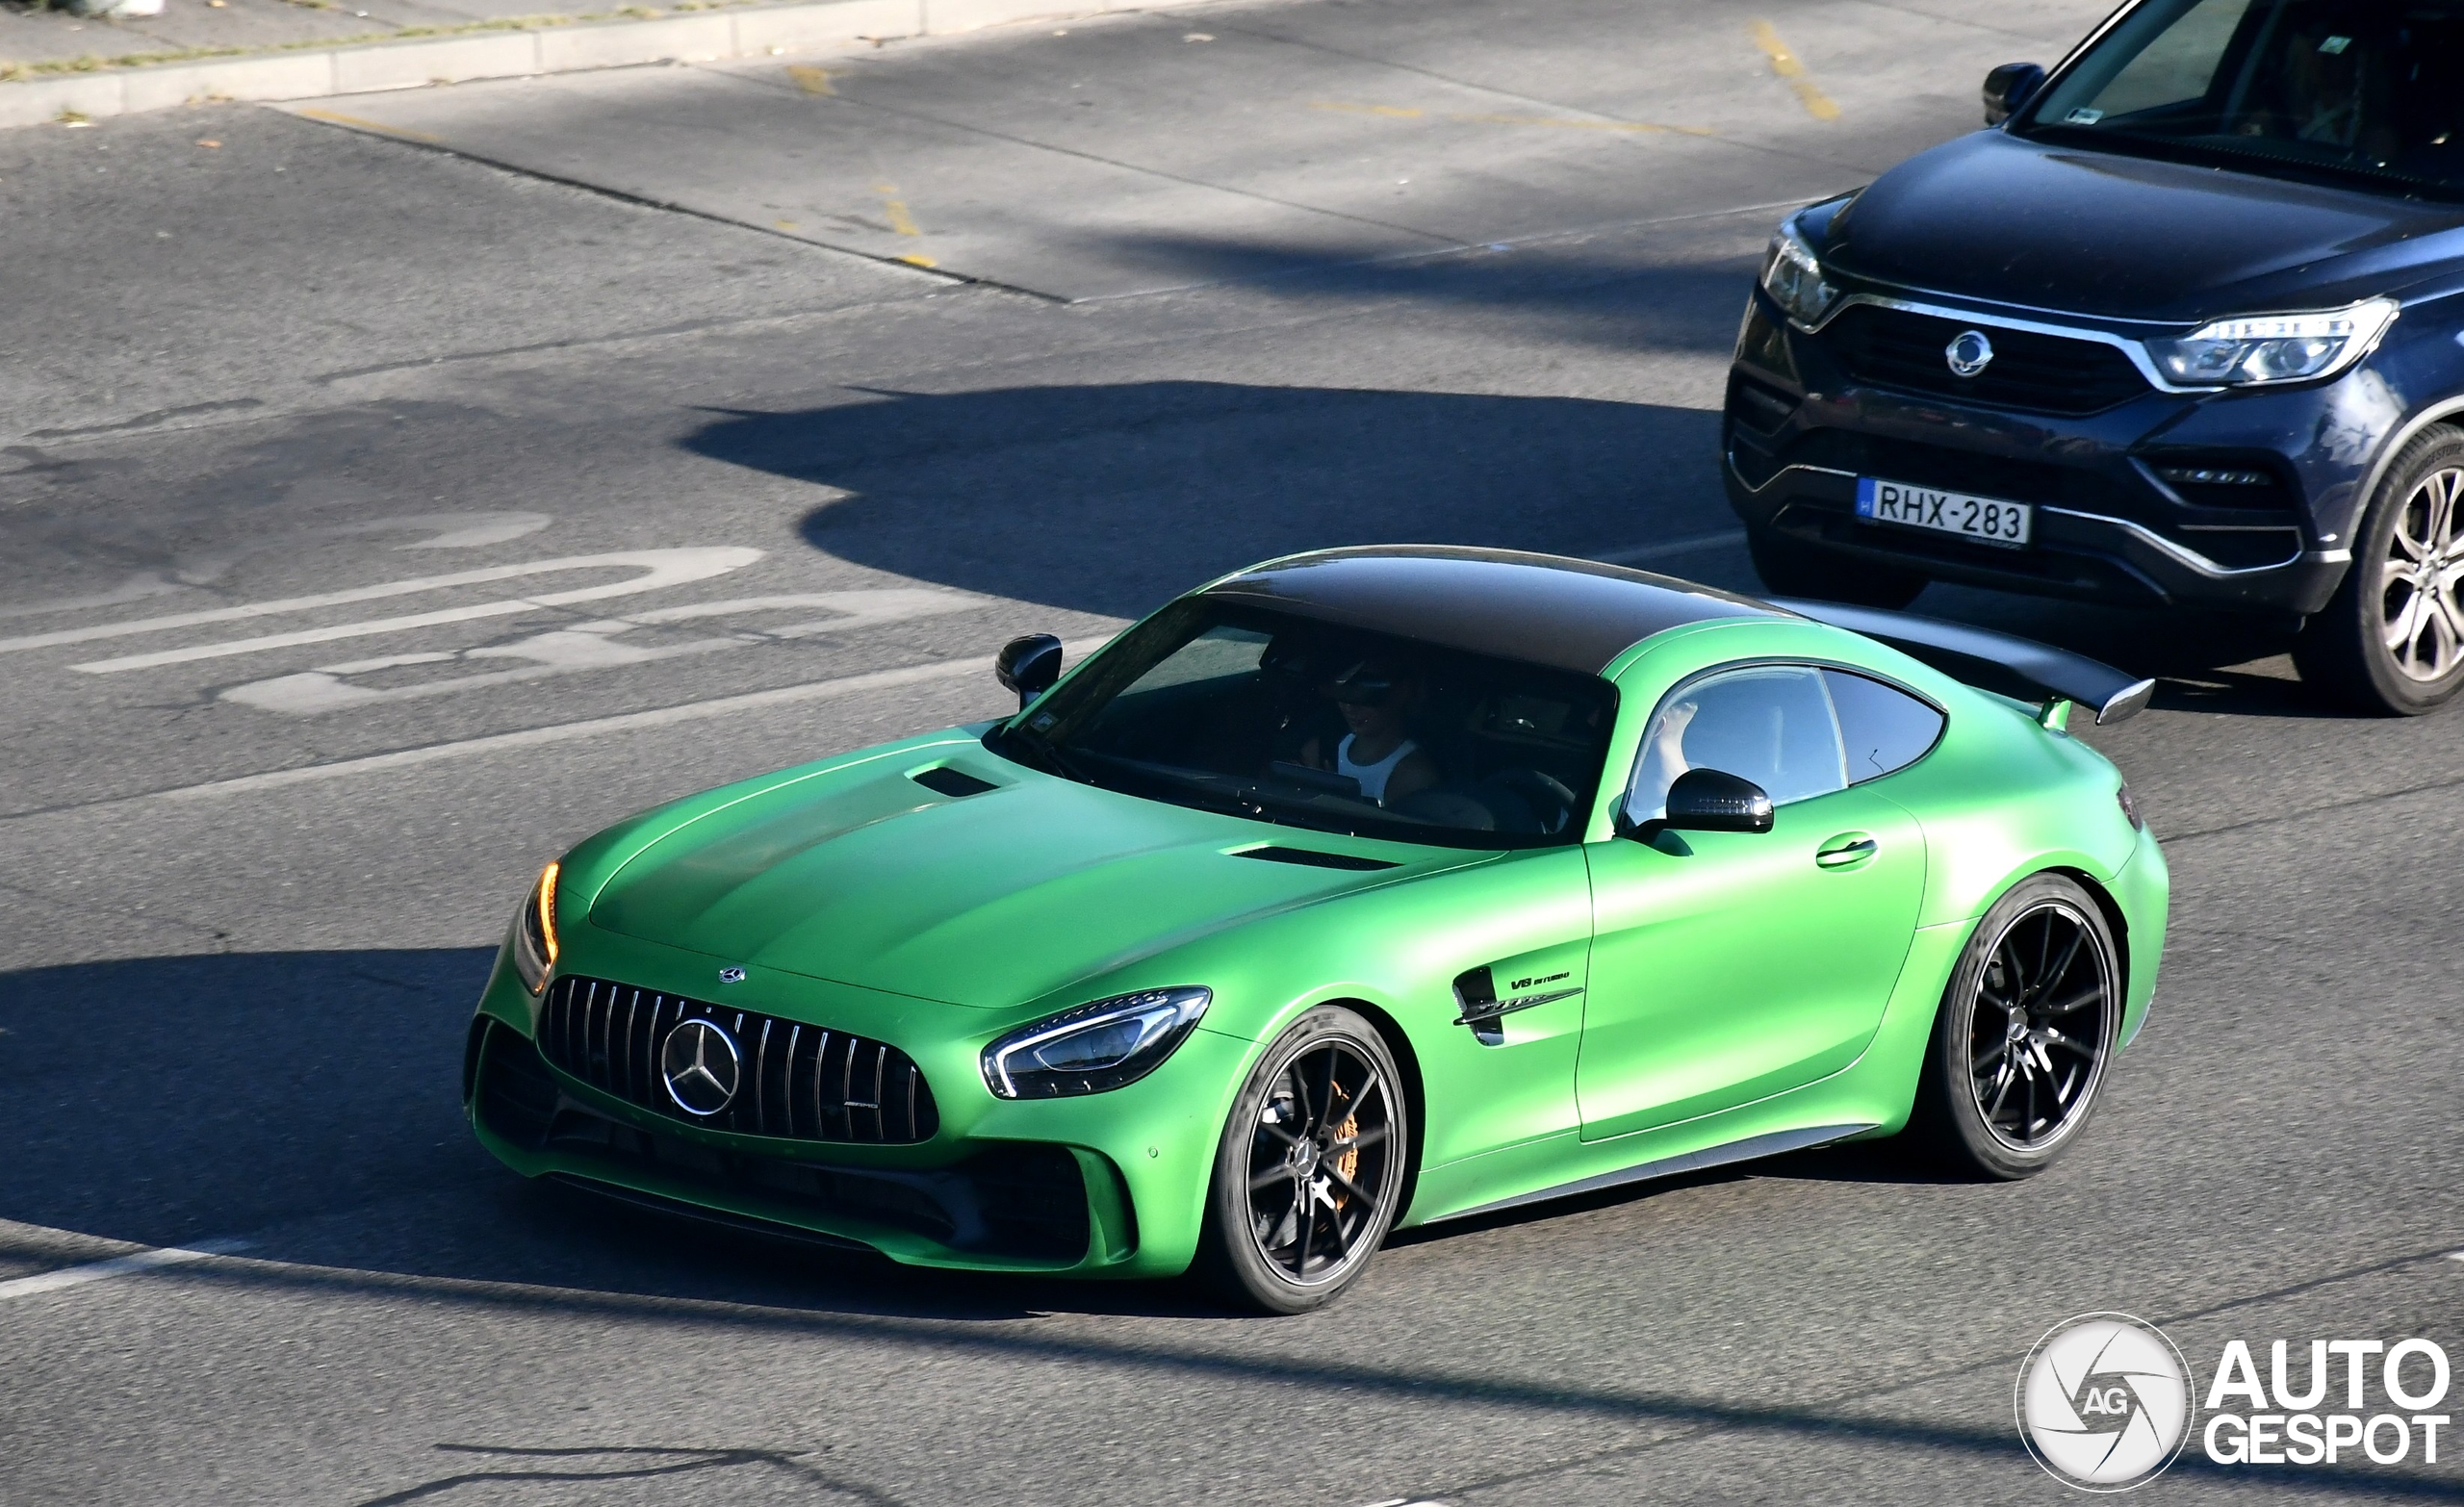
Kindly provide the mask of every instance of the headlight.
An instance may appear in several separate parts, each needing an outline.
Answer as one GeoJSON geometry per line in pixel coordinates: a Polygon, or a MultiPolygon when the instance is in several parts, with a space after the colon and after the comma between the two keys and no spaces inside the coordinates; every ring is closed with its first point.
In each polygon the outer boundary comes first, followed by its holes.
{"type": "Polygon", "coordinates": [[[2214,321],[2184,338],[2151,340],[2144,343],[2151,358],[2169,379],[2186,386],[2241,386],[2306,380],[2331,374],[2367,353],[2400,311],[2394,298],[2373,298],[2340,311],[2241,317],[2214,321]]]}
{"type": "Polygon", "coordinates": [[[983,1050],[981,1064],[986,1083],[995,1096],[1006,1099],[1030,1099],[1102,1092],[1135,1082],[1162,1063],[1194,1026],[1211,1000],[1211,990],[1201,986],[1180,986],[1114,997],[1052,1016],[1004,1035],[983,1050]]]}
{"type": "Polygon", "coordinates": [[[1761,276],[1761,286],[1792,322],[1808,328],[1819,321],[1837,300],[1840,293],[1825,281],[1819,259],[1790,222],[1785,224],[1773,236],[1761,276]]]}
{"type": "Polygon", "coordinates": [[[516,971],[531,993],[538,993],[558,955],[556,921],[556,887],[561,863],[548,863],[531,891],[526,896],[515,926],[512,952],[516,971]]]}

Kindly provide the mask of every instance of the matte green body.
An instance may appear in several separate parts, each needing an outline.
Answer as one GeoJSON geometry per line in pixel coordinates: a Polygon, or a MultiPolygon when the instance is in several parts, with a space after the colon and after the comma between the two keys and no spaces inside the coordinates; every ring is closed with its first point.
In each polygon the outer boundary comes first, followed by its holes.
{"type": "MultiPolygon", "coordinates": [[[[2046,869],[2069,872],[2106,899],[2126,967],[2125,1042],[2147,1011],[2164,935],[2169,880],[2155,841],[2124,819],[2111,764],[2014,703],[1974,691],[1869,640],[1799,619],[1695,623],[1643,640],[1606,668],[1621,703],[1603,785],[1578,845],[1497,853],[1362,840],[1194,810],[1077,784],[999,758],[968,728],[921,736],[701,794],[609,828],[565,856],[559,887],[561,969],[707,1000],[720,965],[745,967],[726,1004],[896,1043],[915,1060],[936,1096],[941,1128],[920,1146],[845,1146],[733,1137],[656,1117],[570,1081],[563,1089],[612,1118],[734,1148],[845,1166],[936,1168],[999,1139],[1068,1145],[1086,1175],[1094,1234],[1082,1260],[1063,1265],[970,1255],[910,1234],[516,1148],[478,1127],[483,1142],[523,1173],[571,1171],[758,1218],[826,1230],[915,1264],[1128,1276],[1172,1275],[1193,1259],[1214,1153],[1234,1095],[1266,1043],[1312,1006],[1348,1001],[1387,1032],[1409,1082],[1417,1144],[1404,1227],[1592,1185],[1900,1128],[1907,1121],[1936,1009],[1973,923],[2013,883],[2046,869]],[[1913,766],[1865,784],[1782,807],[1766,834],[1665,834],[1650,845],[1615,835],[1612,818],[1651,709],[1668,688],[1705,668],[1761,659],[1824,662],[1882,674],[1948,709],[1943,740],[1913,766]],[[1083,1097],[1004,1102],[984,1086],[978,1053],[1006,1030],[1079,1004],[1145,987],[1195,983],[1215,991],[1201,1024],[1160,1069],[1126,1087],[1083,1097]],[[1504,1016],[1496,1046],[1456,1024],[1455,976],[1482,966],[1584,992],[1504,1016]],[[1363,873],[1236,858],[1230,852],[1270,842],[1386,858],[1400,866],[1363,873]],[[1815,847],[1851,830],[1878,839],[1873,860],[1846,871],[1815,868],[1815,847]],[[954,801],[908,778],[942,763],[1001,787],[954,801]]],[[[502,956],[479,1009],[529,1035],[539,1004],[502,956]]]]}

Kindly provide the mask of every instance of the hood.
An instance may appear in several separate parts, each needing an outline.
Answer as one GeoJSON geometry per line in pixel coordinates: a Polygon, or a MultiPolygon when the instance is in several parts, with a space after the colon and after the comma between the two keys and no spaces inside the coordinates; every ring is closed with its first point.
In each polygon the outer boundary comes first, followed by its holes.
{"type": "Polygon", "coordinates": [[[1821,251],[1825,262],[1856,277],[1986,300],[2118,319],[2193,322],[2237,313],[2334,306],[2408,285],[2432,267],[2464,256],[2464,209],[2206,167],[2038,143],[1986,130],[1925,152],[1886,173],[1830,222],[1821,251]]]}
{"type": "Polygon", "coordinates": [[[1016,1006],[1245,920],[1481,856],[1276,828],[1114,793],[1041,775],[978,752],[950,763],[999,787],[954,799],[918,785],[899,763],[790,782],[690,821],[638,851],[594,896],[588,912],[594,926],[745,964],[954,1004],[990,1008],[1016,1006]],[[1238,857],[1225,851],[1268,844],[1400,859],[1399,866],[1361,872],[1238,857]]]}

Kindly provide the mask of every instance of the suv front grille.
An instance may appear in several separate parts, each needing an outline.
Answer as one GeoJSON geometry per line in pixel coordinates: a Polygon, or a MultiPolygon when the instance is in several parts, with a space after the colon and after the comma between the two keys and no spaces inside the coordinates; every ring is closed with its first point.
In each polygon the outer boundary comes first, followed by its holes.
{"type": "Polygon", "coordinates": [[[937,1130],[937,1112],[930,1090],[912,1060],[894,1046],[843,1033],[595,979],[566,976],[552,984],[538,1022],[538,1046],[549,1062],[586,1085],[671,1119],[732,1133],[813,1141],[897,1144],[929,1140],[937,1130]],[[659,1055],[670,1032],[688,1016],[709,1020],[731,1034],[741,1055],[738,1088],[723,1109],[707,1116],[691,1114],[673,1100],[659,1070],[659,1055]]]}
{"type": "Polygon", "coordinates": [[[1857,381],[1983,405],[2067,416],[2098,413],[2150,390],[2138,369],[2121,350],[2099,342],[1963,321],[1862,303],[1840,312],[1817,336],[1822,345],[1857,381]],[[1993,345],[1993,358],[1977,376],[1963,378],[1948,369],[1945,349],[1958,335],[1972,328],[1984,332],[1993,345]]]}

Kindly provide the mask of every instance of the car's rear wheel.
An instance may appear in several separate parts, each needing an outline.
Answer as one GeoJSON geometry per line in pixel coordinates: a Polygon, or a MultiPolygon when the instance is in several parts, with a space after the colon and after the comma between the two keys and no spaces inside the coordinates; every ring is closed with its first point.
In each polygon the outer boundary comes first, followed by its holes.
{"type": "Polygon", "coordinates": [[[1749,527],[1748,548],[1758,575],[1773,596],[1809,598],[1894,610],[1908,606],[1928,584],[1927,576],[1915,572],[1831,553],[1766,528],[1749,527]]]}
{"type": "Polygon", "coordinates": [[[2464,689],[2464,433],[2438,426],[2410,441],[2392,464],[2352,539],[2353,563],[2325,609],[2309,620],[2296,643],[2295,658],[2304,679],[2318,690],[2373,714],[2416,715],[2433,710],[2464,689]]]}
{"type": "Polygon", "coordinates": [[[1245,1083],[1223,1132],[1211,1184],[1198,1269],[1221,1296],[1239,1306],[1283,1315],[1304,1313],[1331,1301],[1356,1280],[1394,1224],[1409,1140],[1407,1111],[1396,1064],[1383,1039],[1358,1013],[1336,1006],[1322,1006],[1303,1015],[1271,1043],[1245,1083]]]}
{"type": "Polygon", "coordinates": [[[2028,1177],[2047,1166],[2074,1139],[2094,1107],[2121,1025],[2122,984],[2111,932],[2101,909],[2075,881],[2047,873],[2015,885],[1978,924],[1946,989],[1921,1082],[1912,1131],[1925,1148],[1954,1169],[2001,1180],[2028,1177]]]}

